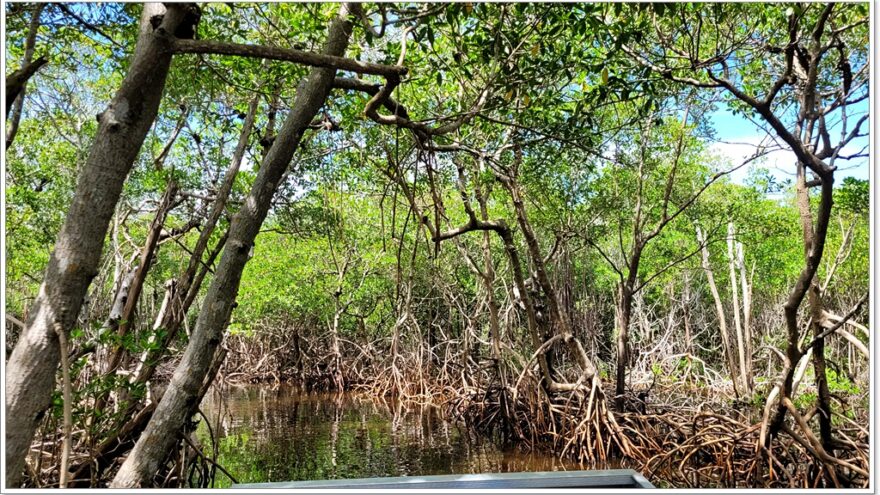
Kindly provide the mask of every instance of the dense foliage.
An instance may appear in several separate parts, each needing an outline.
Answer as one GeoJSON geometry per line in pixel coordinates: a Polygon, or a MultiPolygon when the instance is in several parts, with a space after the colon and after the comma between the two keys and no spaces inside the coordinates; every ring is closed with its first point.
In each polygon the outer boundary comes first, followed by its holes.
{"type": "MultiPolygon", "coordinates": [[[[364,110],[388,78],[339,70],[336,78],[359,76],[373,93],[337,86],[325,101],[289,164],[250,252],[221,347],[219,381],[291,381],[309,388],[358,388],[423,400],[460,401],[456,414],[495,433],[595,461],[579,425],[560,444],[535,417],[528,442],[516,410],[487,420],[491,407],[533,408],[544,399],[518,390],[585,383],[590,402],[590,364],[619,413],[705,400],[720,410],[745,403],[737,422],[756,425],[777,381],[797,363],[785,363],[786,346],[792,345],[782,310],[805,267],[804,219],[823,218],[818,174],[778,131],[784,128],[833,150],[824,160],[838,166],[823,255],[815,274],[825,313],[852,321],[822,338],[823,370],[835,399],[830,405],[842,440],[829,451],[852,461],[868,440],[852,423],[868,418],[868,317],[870,208],[867,166],[868,21],[866,4],[789,4],[454,4],[368,4],[355,16],[346,58],[409,69],[380,114],[399,119],[391,126],[364,110]],[[722,152],[744,127],[758,137],[744,156],[722,152]],[[827,120],[802,111],[804,86],[812,83],[827,120]],[[826,47],[818,69],[802,65],[817,31],[826,47]],[[740,93],[773,102],[758,111],[740,93]],[[583,450],[568,446],[568,438],[582,438],[583,450]],[[568,343],[582,343],[588,362],[568,343]]],[[[309,69],[296,63],[247,57],[179,53],[174,55],[157,116],[130,171],[109,226],[98,269],[70,334],[73,418],[74,484],[105,486],[138,436],[123,439],[119,428],[159,399],[203,312],[215,311],[204,299],[215,276],[230,224],[248,199],[309,69]],[[168,330],[164,311],[195,249],[195,268],[206,271],[176,329],[168,330]],[[111,322],[115,302],[146,249],[153,256],[129,320],[111,322]],[[228,178],[233,186],[215,228],[205,223],[228,178]],[[144,364],[158,368],[149,381],[133,380],[144,364]],[[241,139],[244,153],[239,168],[232,158],[241,139]],[[158,242],[148,249],[156,217],[158,242]],[[120,441],[121,451],[106,448],[106,440],[120,441]],[[197,247],[206,227],[207,249],[197,247]]],[[[100,123],[100,114],[126,74],[138,35],[139,4],[6,4],[6,67],[25,66],[27,37],[37,13],[35,55],[49,59],[26,86],[14,141],[8,138],[5,163],[6,357],[20,339],[100,123]]],[[[202,4],[195,39],[318,52],[338,4],[257,4],[202,4]]],[[[856,469],[828,463],[779,476],[716,474],[696,482],[733,486],[796,483],[862,486],[856,469]]],[[[63,401],[60,387],[36,437],[53,442],[28,460],[27,486],[58,482],[63,401]]],[[[811,425],[820,399],[812,366],[786,395],[811,425]]],[[[153,483],[185,486],[169,458],[153,483]]],[[[815,300],[800,307],[801,346],[815,338],[807,333],[815,300]]],[[[681,484],[693,482],[658,468],[657,477],[681,484]]],[[[617,453],[646,463],[634,446],[617,453]]],[[[801,458],[791,454],[781,461],[792,467],[801,458]]]]}

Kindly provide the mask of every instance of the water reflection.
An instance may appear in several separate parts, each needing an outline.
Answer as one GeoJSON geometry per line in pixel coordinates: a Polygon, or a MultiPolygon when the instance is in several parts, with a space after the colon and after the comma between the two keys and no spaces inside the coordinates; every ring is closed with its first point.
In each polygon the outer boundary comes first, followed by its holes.
{"type": "MultiPolygon", "coordinates": [[[[443,420],[438,410],[431,407],[404,407],[402,403],[367,400],[351,394],[308,394],[290,387],[270,388],[253,386],[227,389],[222,393],[209,394],[202,408],[210,419],[218,438],[218,461],[242,483],[298,480],[465,473],[547,471],[583,469],[576,464],[543,453],[527,453],[503,449],[455,424],[443,420]]],[[[198,432],[207,452],[211,450],[207,428],[201,425],[198,432]]],[[[219,487],[230,483],[218,474],[219,487]]]]}

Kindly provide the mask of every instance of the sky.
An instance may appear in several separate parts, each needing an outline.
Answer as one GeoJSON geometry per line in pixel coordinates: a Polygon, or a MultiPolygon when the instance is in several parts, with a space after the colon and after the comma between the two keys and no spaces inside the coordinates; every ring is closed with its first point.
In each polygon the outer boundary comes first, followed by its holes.
{"type": "MultiPolygon", "coordinates": [[[[765,138],[767,133],[742,116],[735,115],[721,104],[720,109],[709,116],[716,131],[717,138],[722,142],[713,143],[712,150],[727,158],[734,166],[755,153],[756,148],[765,138]]],[[[750,168],[759,167],[767,168],[778,180],[789,179],[794,180],[796,157],[786,146],[784,150],[774,151],[750,165],[736,171],[731,176],[732,181],[741,183],[747,176],[750,168]]],[[[837,160],[838,170],[835,174],[835,183],[839,183],[845,176],[865,180],[869,179],[870,170],[868,158],[858,158],[849,161],[837,160]]],[[[868,144],[869,138],[864,137],[855,139],[843,149],[841,154],[851,154],[859,151],[868,144]]],[[[867,112],[869,106],[866,100],[851,107],[851,113],[867,112]]],[[[839,128],[832,127],[829,131],[833,143],[835,135],[839,136],[839,128]]],[[[863,130],[867,132],[868,124],[864,123],[863,130]]],[[[858,117],[851,119],[851,127],[858,117]]]]}

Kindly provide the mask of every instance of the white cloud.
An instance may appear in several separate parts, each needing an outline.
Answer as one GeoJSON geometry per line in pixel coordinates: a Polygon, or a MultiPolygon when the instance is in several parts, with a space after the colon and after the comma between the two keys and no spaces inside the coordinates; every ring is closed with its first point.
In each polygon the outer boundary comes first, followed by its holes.
{"type": "MultiPolygon", "coordinates": [[[[733,182],[742,183],[752,168],[759,167],[767,168],[778,180],[794,179],[796,159],[795,155],[786,146],[782,148],[771,140],[767,140],[762,133],[738,138],[734,141],[712,143],[710,150],[729,162],[731,167],[735,167],[755,154],[761,142],[774,150],[764,156],[734,172],[730,176],[733,182]]],[[[853,176],[862,179],[867,179],[869,174],[868,159],[863,158],[836,162],[839,168],[838,177],[853,176]]],[[[863,145],[851,143],[843,149],[841,155],[848,155],[860,152],[863,145]]]]}

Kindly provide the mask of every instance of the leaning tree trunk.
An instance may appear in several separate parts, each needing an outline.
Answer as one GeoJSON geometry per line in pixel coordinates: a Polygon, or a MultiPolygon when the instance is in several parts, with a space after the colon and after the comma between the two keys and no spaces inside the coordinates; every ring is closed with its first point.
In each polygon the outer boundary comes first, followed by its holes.
{"type": "MultiPolygon", "coordinates": [[[[112,348],[104,369],[105,375],[115,372],[125,354],[125,350],[121,342],[132,326],[132,320],[150,269],[157,254],[159,239],[168,215],[174,207],[178,189],[177,182],[171,181],[161,199],[150,227],[139,257],[139,263],[133,280],[129,288],[123,311],[114,326],[119,340],[112,348]]],[[[98,410],[102,408],[95,406],[98,410]]]]}
{"type": "MultiPolygon", "coordinates": [[[[132,321],[148,274],[157,255],[159,239],[168,215],[175,207],[178,188],[177,183],[172,180],[168,185],[160,201],[148,231],[144,245],[140,251],[138,264],[130,284],[128,285],[122,310],[118,315],[113,314],[102,330],[116,333],[115,343],[108,348],[105,361],[102,370],[104,377],[109,377],[116,372],[126,355],[127,351],[122,343],[124,338],[132,327],[132,321]]],[[[92,410],[93,418],[100,416],[106,405],[110,390],[104,390],[97,395],[92,410]]]]}
{"type": "MultiPolygon", "coordinates": [[[[205,377],[213,361],[215,351],[222,339],[225,325],[231,315],[244,267],[251,255],[254,240],[266,216],[275,192],[309,124],[324,103],[331,89],[336,70],[331,68],[314,68],[299,88],[291,111],[262,164],[250,194],[232,221],[226,246],[207,294],[189,343],[169,385],[149,424],[110,485],[115,488],[146,486],[158,469],[161,462],[175,443],[192,407],[196,401],[205,377]]],[[[323,53],[340,57],[346,51],[352,24],[348,21],[349,5],[341,6],[339,16],[332,22],[323,53]]]]}
{"type": "MultiPolygon", "coordinates": [[[[23,112],[23,107],[28,80],[30,76],[22,79],[20,88],[17,90],[12,88],[7,81],[7,112],[9,112],[11,107],[11,116],[7,133],[5,147],[9,148],[17,134],[21,117],[23,112]]],[[[37,61],[33,61],[33,56],[35,52],[36,37],[40,24],[40,16],[46,4],[40,3],[34,5],[34,8],[29,26],[28,33],[25,43],[25,51],[22,62],[22,70],[24,74],[34,74],[40,67],[46,63],[46,59],[42,58],[37,61]]]]}
{"type": "MultiPolygon", "coordinates": [[[[597,368],[584,350],[582,344],[572,332],[571,325],[567,312],[563,311],[561,301],[556,290],[550,281],[546,268],[546,264],[541,254],[538,242],[527,216],[522,194],[515,180],[509,178],[501,181],[509,192],[514,208],[514,212],[526,243],[527,251],[532,259],[537,277],[538,284],[546,296],[550,314],[559,328],[553,338],[558,335],[570,348],[582,368],[581,378],[575,383],[564,383],[553,381],[548,383],[548,390],[552,392],[565,392],[582,388],[584,383],[589,383],[599,380],[597,368]]],[[[523,160],[518,149],[515,168],[523,160]]],[[[597,397],[604,401],[604,392],[599,391],[597,397]]],[[[548,355],[549,348],[543,354],[548,355]]],[[[546,378],[552,379],[552,375],[546,378]]]]}
{"type": "MultiPolygon", "coordinates": [[[[10,110],[13,103],[22,93],[29,79],[44,65],[49,62],[46,58],[42,57],[28,63],[5,78],[7,105],[7,114],[10,110]]],[[[7,149],[12,142],[7,140],[7,149]]]]}
{"type": "Polygon", "coordinates": [[[203,255],[207,249],[211,237],[220,219],[224,212],[247,147],[248,140],[253,129],[260,98],[257,94],[251,102],[230,164],[225,174],[223,182],[216,194],[210,211],[190,256],[188,264],[178,277],[168,308],[162,317],[159,327],[165,329],[165,335],[158,345],[145,352],[132,379],[132,383],[145,383],[152,378],[160,359],[177,334],[189,308],[200,288],[204,273],[197,277],[201,266],[203,270],[211,263],[203,264],[203,255]]]}
{"type": "Polygon", "coordinates": [[[97,270],[106,233],[126,177],[156,116],[171,61],[170,37],[186,19],[196,18],[187,15],[191,7],[171,3],[167,10],[160,4],[145,4],[140,22],[140,33],[129,71],[106,111],[98,115],[99,125],[94,144],[79,177],[74,198],[49,261],[44,279],[27,325],[8,363],[6,374],[6,487],[13,488],[19,484],[28,448],[41,417],[50,404],[59,358],[59,346],[56,327],[67,334],[76,320],[88,287],[97,270]],[[154,28],[150,21],[157,16],[163,16],[160,25],[154,28]]]}

